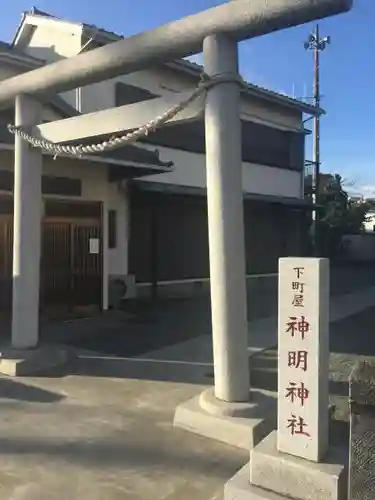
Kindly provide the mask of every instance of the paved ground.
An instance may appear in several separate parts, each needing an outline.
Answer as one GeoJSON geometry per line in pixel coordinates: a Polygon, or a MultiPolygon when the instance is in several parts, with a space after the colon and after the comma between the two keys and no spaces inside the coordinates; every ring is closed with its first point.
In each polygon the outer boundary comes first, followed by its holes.
{"type": "Polygon", "coordinates": [[[161,302],[156,306],[150,305],[142,310],[137,314],[132,316],[124,312],[110,312],[99,318],[90,318],[69,322],[64,324],[46,325],[42,331],[43,338],[47,339],[51,332],[54,337],[75,347],[100,351],[109,354],[131,357],[155,350],[165,346],[175,344],[202,335],[211,331],[211,323],[209,303],[203,300],[192,300],[176,299],[161,302]]]}
{"type": "Polygon", "coordinates": [[[0,392],[3,412],[0,422],[0,500],[60,500],[64,499],[115,500],[188,500],[192,499],[205,500],[220,498],[224,482],[236,472],[248,457],[247,453],[171,428],[174,407],[203,388],[200,386],[170,382],[122,379],[119,372],[116,378],[106,378],[93,375],[93,367],[89,360],[71,365],[70,374],[58,377],[11,381],[7,379],[0,380],[0,392]]]}
{"type": "MultiPolygon", "coordinates": [[[[174,407],[212,383],[212,368],[208,361],[171,363],[155,359],[155,364],[141,358],[123,359],[109,356],[114,348],[115,337],[108,332],[109,349],[105,349],[104,337],[99,335],[99,344],[90,341],[91,349],[103,346],[106,353],[81,353],[81,358],[72,363],[67,371],[33,379],[13,379],[0,378],[0,398],[2,413],[0,421],[0,500],[60,500],[84,498],[90,500],[214,500],[221,498],[223,485],[248,459],[248,453],[171,428],[174,407]]],[[[332,438],[342,443],[347,431],[347,377],[358,355],[375,356],[375,306],[365,311],[331,325],[331,397],[338,406],[337,417],[338,421],[333,430],[332,438]]],[[[273,349],[255,354],[250,365],[253,387],[264,389],[274,394],[277,386],[277,354],[273,349]]],[[[121,346],[132,342],[121,339],[121,346]]],[[[140,355],[142,350],[139,346],[135,355],[140,355]]]]}
{"type": "MultiPolygon", "coordinates": [[[[178,356],[175,352],[171,358],[171,352],[174,348],[162,352],[164,359],[186,359],[200,361],[211,361],[208,352],[211,348],[211,323],[209,303],[204,300],[191,300],[178,299],[161,302],[156,308],[152,305],[133,317],[123,312],[108,313],[98,317],[64,322],[43,322],[41,334],[44,341],[57,340],[78,348],[99,351],[108,355],[130,357],[141,356],[147,353],[164,348],[185,342],[184,349],[179,349],[178,356]],[[181,358],[182,351],[185,357],[181,358]]],[[[335,294],[331,299],[331,318],[335,320],[339,319],[344,315],[354,314],[358,311],[375,305],[375,286],[361,290],[343,294],[335,294]]],[[[254,319],[249,325],[249,344],[252,348],[259,349],[276,344],[276,328],[277,320],[275,316],[268,318],[262,318],[254,319]]]]}
{"type": "MultiPolygon", "coordinates": [[[[76,348],[97,351],[107,355],[131,358],[136,357],[144,357],[171,362],[178,371],[174,372],[179,381],[187,372],[180,362],[212,363],[212,345],[210,312],[206,304],[200,301],[176,300],[164,303],[159,310],[151,308],[131,320],[123,313],[110,313],[99,318],[90,318],[72,322],[49,324],[44,324],[41,335],[44,340],[58,340],[76,348]]],[[[375,305],[375,286],[349,294],[337,295],[331,298],[331,317],[335,322],[343,317],[375,305]]],[[[276,332],[277,317],[261,318],[249,323],[249,338],[250,354],[260,350],[277,344],[276,332]]],[[[135,365],[128,360],[127,365],[135,365]]]]}

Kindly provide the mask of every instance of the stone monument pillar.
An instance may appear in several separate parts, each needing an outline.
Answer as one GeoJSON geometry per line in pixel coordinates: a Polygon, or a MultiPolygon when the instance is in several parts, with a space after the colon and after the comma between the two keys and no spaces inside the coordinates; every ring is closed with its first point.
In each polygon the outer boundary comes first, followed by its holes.
{"type": "Polygon", "coordinates": [[[328,259],[308,258],[281,258],[279,262],[278,355],[278,428],[251,450],[250,464],[241,470],[225,487],[225,499],[264,500],[292,499],[297,500],[346,500],[347,486],[347,475],[345,450],[340,450],[329,447],[329,265],[328,259]]]}

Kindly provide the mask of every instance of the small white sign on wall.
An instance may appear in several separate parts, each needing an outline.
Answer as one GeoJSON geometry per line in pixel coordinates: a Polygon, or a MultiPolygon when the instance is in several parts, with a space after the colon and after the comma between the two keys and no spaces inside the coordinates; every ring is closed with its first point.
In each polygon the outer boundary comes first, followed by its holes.
{"type": "Polygon", "coordinates": [[[89,253],[92,254],[99,254],[100,246],[99,242],[100,243],[98,238],[90,238],[89,241],[89,253]]]}

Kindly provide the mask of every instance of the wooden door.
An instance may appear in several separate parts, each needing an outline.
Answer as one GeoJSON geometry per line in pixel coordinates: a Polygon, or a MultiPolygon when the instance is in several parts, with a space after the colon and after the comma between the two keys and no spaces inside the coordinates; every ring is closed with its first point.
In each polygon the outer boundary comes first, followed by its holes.
{"type": "MultiPolygon", "coordinates": [[[[101,307],[102,299],[102,239],[101,220],[96,213],[91,219],[87,214],[82,218],[71,216],[60,217],[48,216],[43,219],[41,239],[40,288],[40,304],[42,311],[52,308],[71,310],[78,305],[93,305],[101,307]],[[100,241],[98,253],[90,253],[90,240],[96,239],[100,241]]],[[[12,274],[13,252],[13,215],[3,212],[0,216],[0,311],[10,313],[12,304],[12,274]]]]}
{"type": "Polygon", "coordinates": [[[73,300],[75,305],[101,305],[102,295],[102,253],[101,244],[102,236],[100,227],[95,220],[90,224],[88,220],[83,223],[78,222],[71,225],[72,249],[71,271],[72,287],[71,291],[73,300]]]}
{"type": "Polygon", "coordinates": [[[55,307],[64,306],[68,309],[72,307],[71,286],[71,253],[72,249],[71,226],[70,221],[61,221],[45,220],[42,227],[41,268],[40,299],[41,309],[46,309],[55,307]]]}
{"type": "Polygon", "coordinates": [[[100,307],[102,299],[102,266],[101,231],[100,222],[94,219],[73,220],[69,219],[50,218],[44,221],[42,235],[41,286],[41,304],[43,309],[58,308],[63,308],[70,311],[77,306],[85,306],[92,305],[100,307]],[[96,242],[100,242],[98,248],[94,248],[96,242]],[[93,249],[96,253],[91,253],[93,249]]]}

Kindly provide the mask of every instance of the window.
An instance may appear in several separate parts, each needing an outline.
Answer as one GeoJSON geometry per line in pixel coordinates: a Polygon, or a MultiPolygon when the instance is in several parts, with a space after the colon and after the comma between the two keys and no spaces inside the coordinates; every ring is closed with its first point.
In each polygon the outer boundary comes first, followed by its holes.
{"type": "Polygon", "coordinates": [[[243,158],[248,162],[277,167],[282,168],[290,168],[290,156],[291,150],[290,135],[288,132],[279,130],[271,127],[251,122],[243,122],[242,126],[243,154],[243,158]]]}
{"type": "Polygon", "coordinates": [[[82,194],[82,183],[80,179],[62,177],[48,176],[42,175],[42,194],[59,195],[80,197],[82,194]]]}
{"type": "MultiPolygon", "coordinates": [[[[80,179],[42,175],[42,193],[46,195],[58,195],[80,197],[82,194],[82,183],[80,179]]],[[[14,175],[12,171],[0,170],[0,190],[12,192],[14,187],[14,175]]]]}
{"type": "Polygon", "coordinates": [[[116,248],[117,244],[117,214],[116,210],[109,210],[108,213],[108,249],[112,249],[116,248]]]}
{"type": "Polygon", "coordinates": [[[119,82],[116,86],[115,92],[116,106],[122,106],[149,100],[157,97],[158,96],[145,89],[128,84],[123,83],[119,82]]]}

